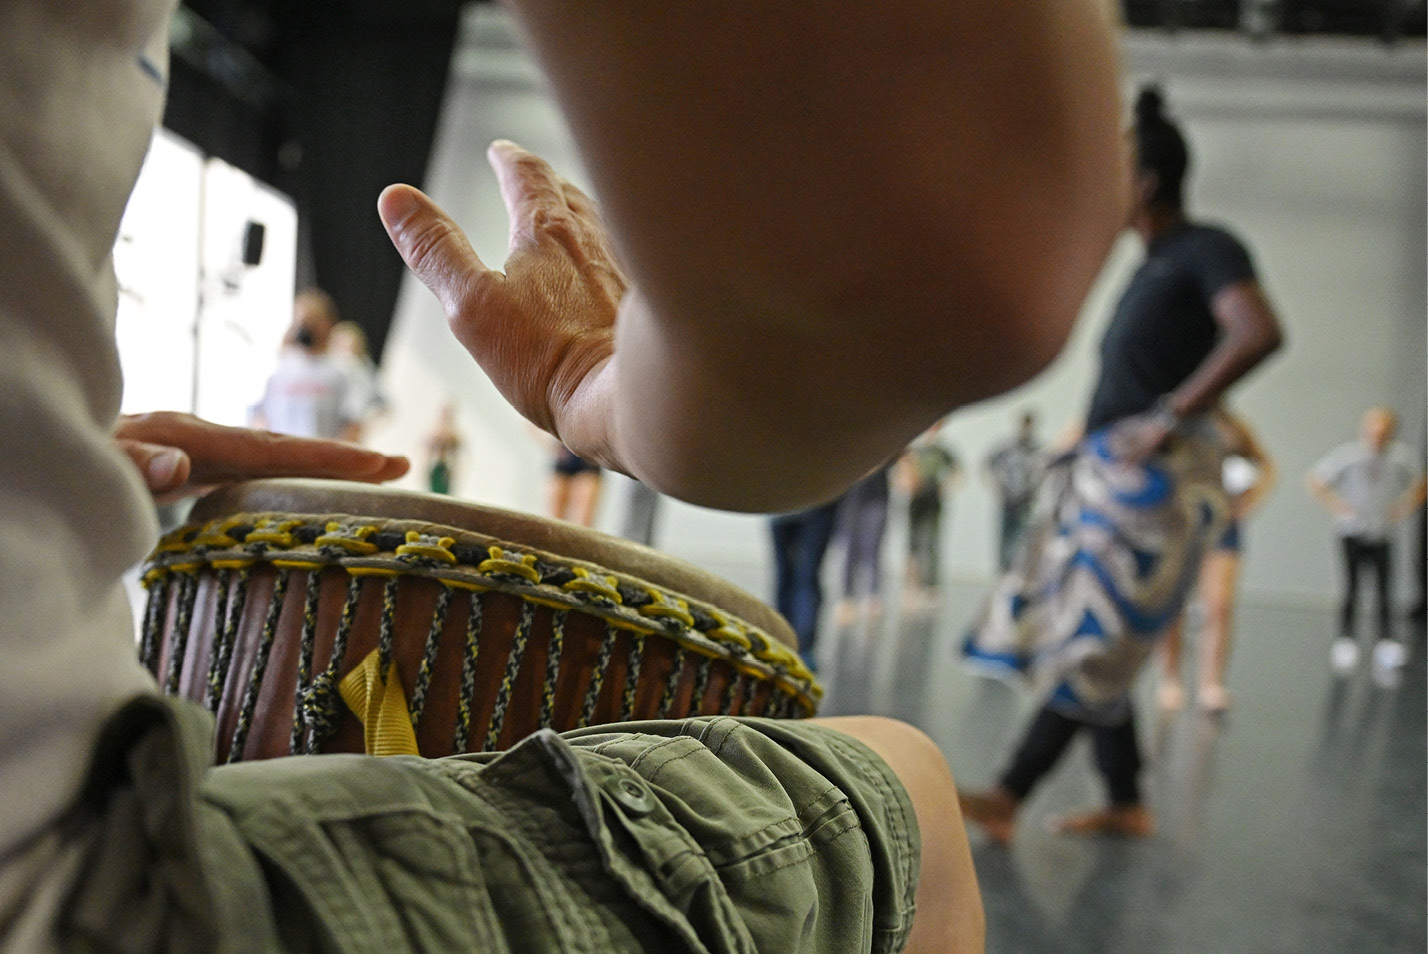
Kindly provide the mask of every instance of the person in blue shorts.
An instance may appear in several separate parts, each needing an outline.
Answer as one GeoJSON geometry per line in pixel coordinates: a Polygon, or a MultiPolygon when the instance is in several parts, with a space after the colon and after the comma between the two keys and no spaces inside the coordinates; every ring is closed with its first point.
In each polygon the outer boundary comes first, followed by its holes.
{"type": "MultiPolygon", "coordinates": [[[[1206,713],[1222,712],[1230,707],[1232,698],[1224,683],[1233,641],[1234,612],[1243,557],[1243,528],[1247,519],[1258,510],[1278,480],[1275,462],[1244,419],[1223,406],[1215,413],[1215,423],[1222,433],[1227,454],[1222,467],[1222,478],[1230,509],[1224,531],[1205,554],[1195,585],[1202,606],[1196,703],[1206,713]]],[[[1186,701],[1180,673],[1187,613],[1183,613],[1160,644],[1161,673],[1156,698],[1162,710],[1177,711],[1186,701]]]]}

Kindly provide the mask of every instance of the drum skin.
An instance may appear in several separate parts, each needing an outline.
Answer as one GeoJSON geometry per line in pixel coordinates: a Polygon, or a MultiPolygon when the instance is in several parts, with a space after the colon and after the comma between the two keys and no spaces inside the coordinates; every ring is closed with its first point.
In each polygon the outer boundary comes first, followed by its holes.
{"type": "Polygon", "coordinates": [[[410,711],[418,750],[427,757],[505,748],[539,728],[566,729],[635,719],[712,714],[800,717],[813,714],[822,691],[791,649],[795,639],[786,622],[765,604],[727,582],[654,550],[567,523],[422,494],[333,481],[267,480],[226,487],[198,501],[186,525],[163,538],[144,569],[150,597],[140,654],[166,690],[210,707],[217,721],[215,760],[266,758],[297,752],[364,752],[364,724],[336,692],[336,684],[364,659],[391,659],[410,711]]]}

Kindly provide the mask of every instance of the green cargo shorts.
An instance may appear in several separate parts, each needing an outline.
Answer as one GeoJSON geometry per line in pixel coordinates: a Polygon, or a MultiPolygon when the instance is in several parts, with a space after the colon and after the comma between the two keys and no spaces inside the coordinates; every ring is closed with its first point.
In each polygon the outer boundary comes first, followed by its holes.
{"type": "Polygon", "coordinates": [[[870,749],[839,733],[808,723],[718,717],[636,723],[557,734],[540,731],[505,753],[426,760],[413,757],[305,756],[209,769],[211,722],[189,704],[144,697],[115,717],[103,737],[89,789],[65,830],[86,856],[57,924],[61,949],[138,951],[449,952],[895,952],[902,948],[912,921],[921,842],[912,806],[889,768],[870,749]]]}

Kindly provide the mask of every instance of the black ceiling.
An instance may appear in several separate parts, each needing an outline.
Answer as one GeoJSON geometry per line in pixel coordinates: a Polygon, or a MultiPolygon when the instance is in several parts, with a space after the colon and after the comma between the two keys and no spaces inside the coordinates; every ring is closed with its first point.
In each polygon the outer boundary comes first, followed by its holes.
{"type": "Polygon", "coordinates": [[[1388,42],[1407,37],[1423,37],[1425,33],[1425,3],[1421,0],[1121,0],[1127,22],[1132,28],[1242,31],[1264,38],[1275,36],[1344,36],[1375,37],[1388,42]]]}
{"type": "MultiPolygon", "coordinates": [[[[174,22],[172,81],[164,124],[208,153],[223,158],[296,198],[304,240],[299,252],[299,282],[324,284],[347,314],[366,328],[376,350],[380,352],[402,271],[370,209],[378,189],[392,181],[422,182],[464,0],[184,0],[174,22]]],[[[1121,0],[1128,25],[1143,30],[1238,31],[1271,45],[1305,36],[1373,37],[1388,44],[1425,35],[1425,0],[1121,0]]]]}

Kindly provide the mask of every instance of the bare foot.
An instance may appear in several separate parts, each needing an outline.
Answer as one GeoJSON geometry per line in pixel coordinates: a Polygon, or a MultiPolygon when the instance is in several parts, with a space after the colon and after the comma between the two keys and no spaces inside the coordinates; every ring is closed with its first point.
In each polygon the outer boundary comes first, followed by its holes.
{"type": "Polygon", "coordinates": [[[1223,712],[1230,708],[1232,701],[1231,693],[1222,685],[1214,684],[1199,687],[1197,697],[1200,708],[1209,713],[1218,713],[1223,712]]]}
{"type": "Polygon", "coordinates": [[[1017,799],[999,787],[980,792],[958,792],[959,804],[964,818],[978,825],[992,841],[1004,845],[1010,843],[1015,830],[1015,821],[1018,804],[1017,799]]]}
{"type": "Polygon", "coordinates": [[[1063,816],[1052,821],[1052,830],[1057,833],[1081,835],[1110,834],[1136,838],[1150,837],[1154,830],[1154,819],[1142,803],[1108,808],[1063,816]]]}

